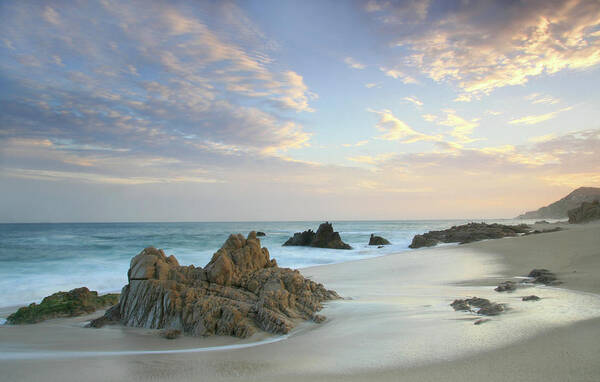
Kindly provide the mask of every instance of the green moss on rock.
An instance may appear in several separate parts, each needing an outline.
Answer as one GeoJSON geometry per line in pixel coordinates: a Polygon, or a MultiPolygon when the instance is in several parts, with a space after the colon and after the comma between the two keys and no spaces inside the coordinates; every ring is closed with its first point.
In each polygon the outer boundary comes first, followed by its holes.
{"type": "Polygon", "coordinates": [[[91,291],[85,287],[80,287],[67,292],[58,292],[44,298],[40,304],[33,303],[26,307],[21,308],[7,318],[7,323],[12,324],[28,324],[37,323],[49,319],[63,317],[73,317],[91,313],[98,309],[114,305],[119,302],[119,294],[109,294],[98,296],[97,291],[91,291]]]}

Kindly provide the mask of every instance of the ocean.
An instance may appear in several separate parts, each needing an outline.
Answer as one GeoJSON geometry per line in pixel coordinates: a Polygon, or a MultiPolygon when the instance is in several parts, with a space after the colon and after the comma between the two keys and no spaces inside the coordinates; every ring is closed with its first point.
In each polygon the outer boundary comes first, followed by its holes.
{"type": "MultiPolygon", "coordinates": [[[[266,237],[260,238],[263,247],[267,247],[280,266],[300,269],[309,266],[344,262],[406,251],[414,235],[432,230],[443,229],[473,220],[417,220],[412,221],[333,221],[334,230],[339,231],[343,241],[355,248],[351,250],[335,250],[301,247],[282,247],[283,243],[294,233],[310,229],[316,230],[321,222],[241,222],[127,223],[60,223],[0,224],[0,307],[23,305],[38,301],[50,294],[83,286],[101,293],[119,291],[126,282],[130,259],[146,247],[151,246],[164,249],[168,255],[173,254],[182,265],[204,266],[232,232],[246,235],[252,230],[266,232],[266,237]],[[367,245],[372,232],[389,240],[393,244],[382,248],[367,245]]],[[[505,220],[484,220],[506,224],[517,224],[528,221],[505,220]]]]}

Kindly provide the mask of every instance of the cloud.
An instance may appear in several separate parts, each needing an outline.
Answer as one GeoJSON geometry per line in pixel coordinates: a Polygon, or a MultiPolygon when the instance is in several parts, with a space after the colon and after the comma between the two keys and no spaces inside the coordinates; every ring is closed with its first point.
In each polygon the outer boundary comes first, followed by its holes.
{"type": "Polygon", "coordinates": [[[559,113],[573,109],[571,107],[567,107],[556,111],[539,115],[531,115],[515,119],[508,122],[509,124],[520,125],[531,125],[536,124],[555,118],[559,113]]]}
{"type": "Polygon", "coordinates": [[[369,140],[362,140],[352,144],[342,144],[343,147],[359,147],[365,145],[369,143],[369,140]]]}
{"type": "Polygon", "coordinates": [[[351,57],[346,57],[344,60],[344,61],[349,68],[362,70],[363,68],[364,70],[367,66],[357,61],[351,57]]]}
{"type": "Polygon", "coordinates": [[[59,25],[60,21],[58,12],[51,7],[49,6],[45,6],[43,14],[43,18],[48,22],[55,25],[59,25]]]}
{"type": "Polygon", "coordinates": [[[199,157],[211,152],[278,156],[290,149],[308,146],[311,136],[296,119],[296,114],[314,111],[310,103],[319,96],[310,90],[302,75],[290,68],[275,63],[268,55],[273,44],[246,18],[238,7],[229,3],[189,5],[185,4],[104,1],[88,2],[73,8],[53,8],[47,5],[37,15],[18,3],[5,8],[6,19],[2,29],[14,49],[2,47],[3,78],[12,91],[3,93],[0,119],[5,137],[55,138],[55,142],[69,138],[80,147],[113,147],[117,141],[122,148],[138,152],[180,152],[190,156],[195,148],[199,157]],[[83,15],[93,15],[95,21],[91,24],[83,15]],[[18,62],[30,66],[25,69],[18,62]]]}
{"type": "Polygon", "coordinates": [[[600,19],[600,11],[596,0],[540,0],[524,2],[509,2],[494,0],[476,4],[471,2],[453,2],[451,6],[440,8],[429,7],[421,23],[414,12],[405,12],[407,3],[384,2],[367,3],[366,10],[388,35],[405,53],[397,57],[397,61],[414,67],[435,81],[453,83],[463,92],[456,101],[468,101],[472,95],[488,94],[497,88],[525,84],[531,78],[563,71],[589,68],[600,64],[600,39],[596,38],[600,19]]]}
{"type": "Polygon", "coordinates": [[[363,164],[376,165],[376,164],[384,161],[396,155],[394,154],[396,153],[385,153],[375,156],[363,155],[351,157],[347,157],[346,159],[350,161],[359,163],[363,164]]]}
{"type": "Polygon", "coordinates": [[[365,87],[370,89],[371,88],[381,87],[381,84],[379,83],[367,83],[366,82],[365,87]]]}
{"type": "Polygon", "coordinates": [[[433,136],[421,133],[413,129],[403,121],[399,119],[388,109],[379,110],[368,109],[368,111],[377,114],[380,118],[375,127],[378,130],[384,133],[383,135],[376,137],[378,139],[391,141],[395,141],[397,140],[403,143],[412,143],[420,141],[435,141],[441,138],[438,136],[433,136]]]}
{"type": "Polygon", "coordinates": [[[555,104],[560,102],[560,100],[555,98],[551,96],[545,95],[538,93],[533,93],[525,97],[525,99],[531,101],[532,104],[555,104]]]}
{"type": "Polygon", "coordinates": [[[419,107],[423,106],[423,102],[418,99],[417,97],[413,96],[406,96],[408,97],[404,97],[401,99],[412,103],[418,107],[419,107]]]}
{"type": "Polygon", "coordinates": [[[405,84],[414,84],[418,83],[418,81],[412,77],[399,70],[395,69],[389,69],[384,67],[380,67],[380,71],[384,72],[385,75],[391,77],[395,79],[399,79],[405,84]]]}

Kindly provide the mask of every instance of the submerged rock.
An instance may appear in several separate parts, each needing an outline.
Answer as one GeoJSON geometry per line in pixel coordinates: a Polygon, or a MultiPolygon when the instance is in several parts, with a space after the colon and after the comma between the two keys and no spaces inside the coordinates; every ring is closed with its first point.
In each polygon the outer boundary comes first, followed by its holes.
{"type": "Polygon", "coordinates": [[[7,318],[7,323],[12,324],[28,324],[37,323],[49,319],[64,317],[73,317],[88,314],[100,309],[116,304],[119,298],[119,294],[108,294],[100,296],[96,291],[91,291],[86,287],[80,287],[67,292],[58,292],[44,298],[40,304],[33,303],[26,307],[21,308],[7,318]]]}
{"type": "Polygon", "coordinates": [[[533,269],[528,275],[528,277],[533,278],[533,283],[539,283],[547,285],[556,285],[561,283],[555,274],[546,269],[533,269]]]}
{"type": "Polygon", "coordinates": [[[472,222],[464,225],[454,226],[448,229],[439,231],[430,231],[421,235],[415,235],[409,248],[418,248],[426,246],[433,246],[439,243],[458,243],[463,244],[488,239],[495,239],[516,236],[523,233],[529,232],[530,227],[524,224],[517,225],[513,226],[497,224],[477,223],[472,222]]]}
{"type": "Polygon", "coordinates": [[[524,236],[529,235],[536,234],[549,233],[561,231],[564,230],[560,227],[554,227],[556,228],[541,230],[536,230],[525,233],[524,236]]]}
{"type": "Polygon", "coordinates": [[[340,298],[336,292],[325,289],[322,285],[305,278],[296,270],[278,267],[275,259],[270,259],[268,250],[262,247],[254,231],[245,238],[239,234],[230,236],[205,267],[181,266],[173,256],[167,257],[163,251],[152,247],[147,248],[132,259],[128,274],[129,282],[124,288],[118,306],[118,322],[127,326],[177,330],[190,335],[229,335],[246,338],[259,330],[280,334],[289,332],[299,319],[321,321],[314,314],[322,308],[321,302],[340,298]]]}
{"type": "Polygon", "coordinates": [[[592,221],[600,219],[600,204],[599,200],[595,200],[592,202],[583,202],[579,207],[569,210],[568,213],[569,223],[575,224],[576,223],[583,223],[592,221]]]}
{"type": "Polygon", "coordinates": [[[466,299],[457,299],[453,301],[450,305],[454,308],[455,311],[468,311],[482,315],[492,316],[493,315],[497,315],[505,311],[505,305],[491,302],[487,299],[475,297],[466,299]]]}
{"type": "Polygon", "coordinates": [[[535,295],[529,295],[531,296],[526,296],[522,297],[522,301],[537,301],[541,299],[541,298],[535,295]]]}
{"type": "Polygon", "coordinates": [[[518,285],[518,284],[512,281],[504,281],[499,284],[494,290],[498,292],[511,292],[517,289],[518,285]]]}
{"type": "Polygon", "coordinates": [[[263,237],[267,235],[265,233],[261,231],[257,231],[256,234],[257,237],[263,237]]]}
{"type": "Polygon", "coordinates": [[[331,223],[325,222],[320,225],[316,233],[309,229],[309,230],[300,233],[296,233],[283,244],[283,246],[307,246],[334,249],[352,249],[352,247],[342,241],[339,233],[334,231],[331,223]]]}
{"type": "Polygon", "coordinates": [[[369,245],[378,246],[386,245],[390,245],[391,243],[386,239],[380,236],[376,236],[373,234],[371,234],[369,242],[369,245]]]}
{"type": "Polygon", "coordinates": [[[161,331],[160,334],[163,337],[167,339],[174,339],[178,338],[181,334],[181,330],[173,329],[168,329],[161,331]]]}

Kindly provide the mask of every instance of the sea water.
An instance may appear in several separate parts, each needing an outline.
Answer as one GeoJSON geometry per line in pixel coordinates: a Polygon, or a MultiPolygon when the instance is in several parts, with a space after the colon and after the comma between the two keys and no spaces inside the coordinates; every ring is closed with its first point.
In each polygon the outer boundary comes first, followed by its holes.
{"type": "MultiPolygon", "coordinates": [[[[68,223],[0,224],[0,307],[22,305],[38,301],[50,294],[83,286],[102,293],[118,291],[126,284],[130,259],[146,247],[151,246],[164,249],[166,253],[175,255],[182,265],[204,266],[232,232],[247,235],[252,230],[265,232],[266,236],[259,239],[281,267],[302,268],[309,266],[343,262],[407,251],[412,238],[416,234],[467,223],[471,220],[421,220],[417,221],[333,221],[334,230],[339,231],[343,240],[352,246],[353,250],[336,250],[302,247],[287,247],[281,246],[293,233],[311,229],[315,232],[321,222],[220,222],[216,223],[200,222],[170,223],[68,223]],[[393,244],[382,248],[367,245],[371,233],[385,237],[393,244]]],[[[524,221],[504,220],[486,220],[506,224],[518,224],[524,221]]]]}

